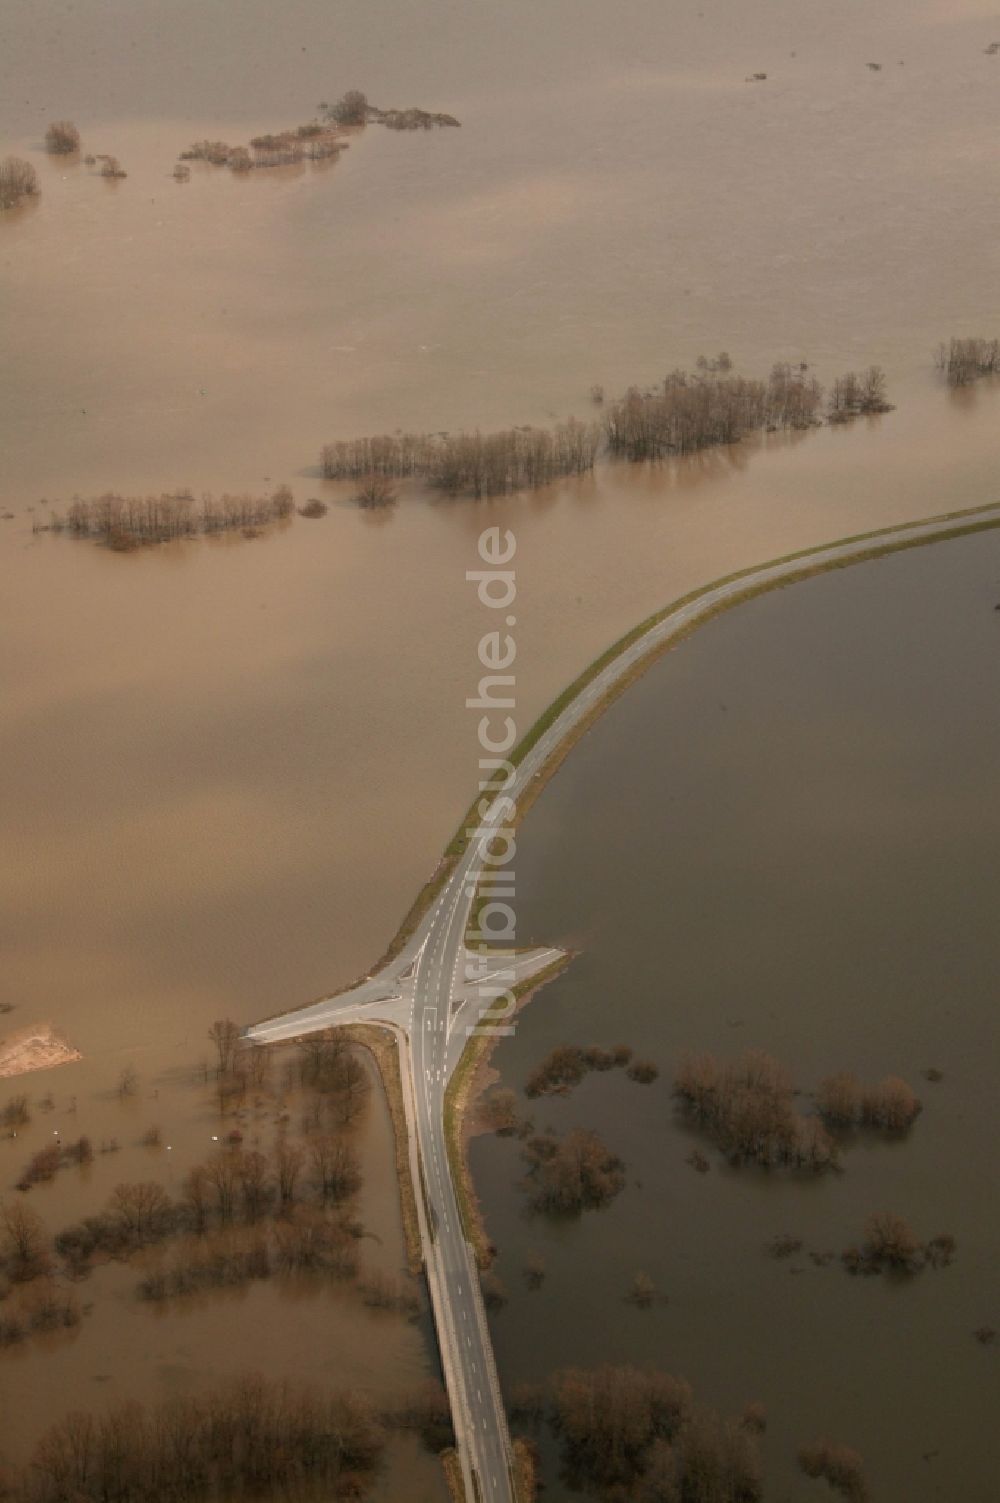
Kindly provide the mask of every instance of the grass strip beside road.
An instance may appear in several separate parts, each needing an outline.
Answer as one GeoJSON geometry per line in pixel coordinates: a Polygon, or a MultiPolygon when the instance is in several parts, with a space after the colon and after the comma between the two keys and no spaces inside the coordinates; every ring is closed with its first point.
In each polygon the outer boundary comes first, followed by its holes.
{"type": "MultiPolygon", "coordinates": [[[[478,1268],[485,1269],[491,1266],[496,1250],[487,1234],[480,1203],[475,1190],[468,1159],[468,1115],[486,1084],[486,1069],[495,1046],[504,1035],[497,1030],[499,1022],[484,1025],[487,1030],[470,1036],[446,1089],[444,1101],[444,1127],[447,1155],[465,1238],[473,1248],[478,1268]]],[[[564,955],[513,990],[517,1012],[528,1002],[534,993],[557,975],[569,962],[572,956],[564,955]]]]}
{"type": "Polygon", "coordinates": [[[395,1036],[389,1029],[369,1024],[355,1024],[343,1025],[338,1031],[350,1041],[367,1049],[373,1057],[384,1090],[393,1130],[395,1164],[400,1195],[400,1205],[408,1267],[411,1273],[419,1276],[424,1268],[415,1192],[410,1171],[409,1140],[403,1099],[399,1052],[395,1036]]]}

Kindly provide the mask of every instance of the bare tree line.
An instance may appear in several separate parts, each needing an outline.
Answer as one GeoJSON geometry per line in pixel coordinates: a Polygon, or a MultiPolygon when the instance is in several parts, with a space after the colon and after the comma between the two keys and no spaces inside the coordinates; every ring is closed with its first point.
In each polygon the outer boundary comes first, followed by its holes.
{"type": "Polygon", "coordinates": [[[76,537],[96,539],[115,549],[126,550],[182,538],[217,534],[236,530],[251,534],[275,522],[290,517],[294,509],[292,491],[284,485],[268,497],[226,493],[217,498],[205,493],[198,502],[189,491],[145,497],[127,497],[109,492],[97,498],[74,500],[64,516],[53,513],[47,524],[35,522],[33,531],[67,532],[76,537]]]}
{"type": "MultiPolygon", "coordinates": [[[[236,1286],[290,1272],[322,1273],[346,1280],[358,1276],[357,1242],[361,1233],[360,1224],[343,1214],[331,1218],[315,1208],[297,1207],[277,1221],[245,1227],[231,1227],[191,1239],[170,1251],[164,1261],[144,1274],[135,1289],[141,1299],[154,1302],[204,1291],[236,1286]]],[[[365,1291],[365,1303],[372,1302],[365,1291]]]]}
{"type": "MultiPolygon", "coordinates": [[[[605,405],[601,423],[571,420],[548,429],[521,426],[492,433],[399,432],[328,443],[321,452],[322,474],[329,480],[415,479],[443,492],[481,497],[547,485],[556,479],[591,470],[602,447],[612,456],[635,461],[660,460],[737,442],[752,432],[810,428],[820,423],[825,391],[804,365],[776,364],[765,381],[733,375],[731,358],[725,352],[711,360],[701,357],[693,373],[675,369],[659,386],[643,389],[633,385],[620,399],[605,405]]],[[[861,414],[889,411],[884,371],[873,365],[860,373],[850,372],[834,381],[826,411],[827,421],[840,423],[861,414]]]]}
{"type": "Polygon", "coordinates": [[[322,1394],[317,1388],[269,1381],[253,1375],[205,1395],[170,1399],[149,1409],[135,1402],[122,1404],[97,1417],[77,1410],[50,1428],[36,1446],[29,1465],[13,1476],[4,1495],[12,1503],[81,1503],[162,1503],[163,1499],[187,1500],[256,1495],[278,1486],[311,1480],[323,1482],[332,1498],[363,1498],[372,1484],[385,1446],[385,1429],[368,1403],[355,1393],[322,1394]]]}
{"type": "Polygon", "coordinates": [[[608,408],[604,418],[609,452],[636,461],[688,454],[707,447],[735,443],[753,431],[805,428],[816,425],[823,389],[804,366],[775,365],[767,381],[733,375],[729,356],[723,353],[713,361],[702,360],[694,374],[675,369],[658,387],[644,390],[634,386],[608,408]]]}
{"type": "Polygon", "coordinates": [[[944,374],[950,386],[964,386],[983,376],[995,374],[1000,370],[1000,340],[977,337],[952,338],[948,345],[941,344],[935,356],[936,367],[944,374]]]}
{"type": "Polygon", "coordinates": [[[415,478],[447,494],[467,494],[480,498],[547,485],[557,478],[592,470],[600,443],[600,429],[596,423],[583,423],[572,418],[550,429],[528,427],[512,428],[492,433],[401,433],[326,444],[320,459],[326,479],[415,478]]]}

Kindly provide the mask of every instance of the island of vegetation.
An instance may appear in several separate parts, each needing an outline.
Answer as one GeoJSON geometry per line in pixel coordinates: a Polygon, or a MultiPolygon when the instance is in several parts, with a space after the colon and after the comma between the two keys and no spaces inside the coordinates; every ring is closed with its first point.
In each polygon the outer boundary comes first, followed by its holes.
{"type": "Polygon", "coordinates": [[[52,513],[47,524],[36,520],[32,531],[66,532],[72,537],[96,540],[119,552],[180,539],[238,531],[245,537],[257,537],[263,529],[292,517],[295,502],[289,487],[281,486],[268,496],[224,494],[217,498],[205,493],[197,502],[190,491],[142,497],[124,497],[110,492],[97,498],[75,500],[64,515],[52,513]]]}
{"type": "Polygon", "coordinates": [[[887,1077],[876,1086],[863,1088],[851,1074],[843,1073],[826,1078],[816,1091],[817,1115],[804,1115],[795,1110],[795,1092],[787,1071],[764,1051],[749,1050],[734,1062],[722,1063],[709,1053],[684,1058],[675,1075],[674,1092],[684,1116],[707,1135],[732,1163],[820,1171],[838,1166],[841,1143],[832,1131],[861,1125],[897,1135],[911,1127],[922,1107],[909,1085],[897,1077],[887,1077]]]}
{"type": "MultiPolygon", "coordinates": [[[[570,419],[551,428],[517,427],[490,433],[395,433],[331,442],[321,452],[323,477],[333,480],[415,479],[443,493],[486,497],[548,485],[554,480],[591,471],[600,452],[632,461],[662,460],[737,442],[752,433],[808,429],[822,422],[824,393],[805,365],[776,364],[765,381],[733,375],[731,358],[724,353],[712,360],[701,357],[694,372],[675,370],[658,386],[645,389],[634,386],[605,409],[602,422],[570,419]]],[[[884,371],[874,365],[861,372],[848,372],[833,383],[825,410],[826,421],[836,423],[889,411],[884,371]]]]}
{"type": "Polygon", "coordinates": [[[342,133],[345,128],[358,128],[374,122],[395,130],[431,129],[436,126],[459,126],[459,121],[454,116],[415,109],[382,109],[370,104],[362,91],[350,90],[334,105],[320,104],[320,118],[279,132],[255,136],[245,145],[232,146],[224,141],[201,140],[181,153],[180,162],[201,161],[242,173],[257,169],[336,159],[349,143],[342,133]]]}

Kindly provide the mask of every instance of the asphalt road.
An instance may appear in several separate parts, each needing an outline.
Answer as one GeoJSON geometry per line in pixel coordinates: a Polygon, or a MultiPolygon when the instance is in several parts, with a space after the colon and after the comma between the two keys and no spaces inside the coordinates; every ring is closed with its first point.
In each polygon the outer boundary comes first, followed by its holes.
{"type": "MultiPolygon", "coordinates": [[[[443,1108],[446,1085],[484,1006],[481,988],[490,975],[500,987],[517,985],[551,965],[563,953],[552,949],[480,957],[467,951],[464,941],[481,862],[481,835],[473,839],[432,906],[399,956],[384,969],[347,992],[247,1029],[248,1038],[259,1043],[275,1042],[342,1023],[364,1021],[389,1025],[399,1037],[406,1109],[411,1131],[411,1155],[429,1285],[468,1503],[513,1503],[510,1439],[472,1250],[465,1239],[446,1154],[443,1108]]],[[[956,527],[956,521],[944,519],[895,530],[894,534],[834,545],[798,559],[769,565],[712,588],[671,612],[610,662],[559,715],[519,765],[505,793],[515,801],[523,795],[553,753],[576,732],[595,706],[645,659],[705,615],[755,587],[782,580],[809,566],[849,559],[895,537],[930,538],[956,527]]],[[[501,800],[483,819],[481,832],[499,827],[510,811],[501,800]]]]}

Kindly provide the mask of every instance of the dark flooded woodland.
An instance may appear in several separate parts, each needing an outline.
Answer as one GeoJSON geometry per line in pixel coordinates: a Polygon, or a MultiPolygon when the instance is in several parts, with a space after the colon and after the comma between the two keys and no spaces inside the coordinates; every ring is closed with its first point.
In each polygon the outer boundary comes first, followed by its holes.
{"type": "MultiPolygon", "coordinates": [[[[995,1322],[1000,1220],[990,1202],[985,1154],[996,1133],[994,980],[999,960],[992,875],[1000,811],[994,768],[1000,723],[995,696],[1000,539],[994,532],[839,570],[748,603],[706,627],[650,671],[582,742],[524,821],[519,859],[524,940],[570,944],[580,955],[529,1007],[493,1062],[536,1129],[595,1129],[626,1166],[627,1186],[608,1208],[558,1222],[532,1214],[517,1140],[477,1138],[472,1159],[509,1302],[493,1322],[501,1365],[513,1388],[561,1367],[648,1362],[687,1377],[699,1398],[735,1415],[751,1400],[766,1405],[767,1497],[810,1497],[795,1475],[795,1447],[818,1434],[849,1442],[865,1455],[873,1497],[992,1496],[997,1367],[975,1331],[995,1322]],[[767,1051],[790,1071],[800,1111],[814,1111],[817,1083],[841,1070],[871,1080],[895,1073],[912,1082],[924,1108],[905,1135],[858,1128],[838,1133],[839,1169],[819,1176],[733,1163],[678,1109],[673,1076],[687,1055],[735,1059],[748,1050],[767,1051]],[[957,1243],[952,1267],[893,1277],[851,1277],[840,1261],[874,1212],[897,1212],[926,1240],[946,1233],[957,1243]],[[610,1044],[635,1041],[660,1064],[660,1078],[642,1087],[618,1071],[590,1073],[565,1096],[531,1096],[524,1090],[537,1063],[564,1040],[610,1044]],[[644,1313],[627,1299],[637,1270],[647,1274],[659,1296],[644,1313]],[[544,1283],[532,1291],[522,1271],[532,1257],[544,1264],[544,1283]]],[[[547,1496],[568,1497],[550,1444],[547,1496]]]]}
{"type": "MultiPolygon", "coordinates": [[[[609,646],[691,592],[806,549],[1000,503],[999,16],[984,0],[878,0],[858,9],[712,0],[467,7],[454,0],[191,4],[191,0],[0,0],[0,954],[0,1498],[22,1503],[88,1498],[349,1498],[428,1503],[462,1497],[463,1424],[429,1270],[421,1158],[413,1180],[406,1055],[380,1030],[255,1045],[242,1030],[328,997],[371,973],[452,841],[482,777],[475,697],[493,615],[475,588],[486,529],[516,538],[512,717],[520,737],[609,646]]],[[[552,781],[532,787],[517,825],[515,943],[572,952],[446,1109],[471,1133],[461,1229],[478,1208],[481,1287],[501,1392],[517,1457],[514,1479],[477,1475],[478,1503],[599,1498],[621,1503],[993,1500],[1000,1351],[999,1230],[988,1176],[995,1124],[999,532],[982,530],[832,570],[739,602],[682,639],[567,742],[552,781]]]]}

